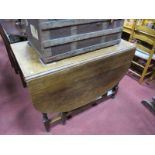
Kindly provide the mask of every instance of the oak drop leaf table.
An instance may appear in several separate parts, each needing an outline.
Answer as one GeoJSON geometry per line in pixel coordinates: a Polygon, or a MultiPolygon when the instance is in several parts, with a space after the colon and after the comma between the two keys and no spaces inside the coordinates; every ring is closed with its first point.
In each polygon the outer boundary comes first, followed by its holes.
{"type": "Polygon", "coordinates": [[[48,131],[49,124],[54,120],[50,120],[46,114],[56,112],[63,114],[60,116],[64,124],[65,122],[66,116],[65,114],[79,108],[84,106],[102,96],[108,92],[113,91],[110,95],[114,95],[117,88],[118,83],[126,73],[129,67],[135,51],[135,46],[132,44],[121,39],[121,42],[117,45],[90,52],[51,63],[46,65],[42,63],[36,51],[29,45],[27,41],[21,42],[10,45],[20,68],[23,74],[24,79],[27,85],[32,101],[33,105],[39,112],[43,113],[44,125],[48,131]]]}

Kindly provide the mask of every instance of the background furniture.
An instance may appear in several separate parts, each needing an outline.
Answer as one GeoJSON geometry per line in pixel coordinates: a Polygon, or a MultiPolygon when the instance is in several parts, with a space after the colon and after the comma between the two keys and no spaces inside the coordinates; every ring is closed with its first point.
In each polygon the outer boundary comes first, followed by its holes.
{"type": "Polygon", "coordinates": [[[2,38],[5,45],[8,56],[12,67],[14,68],[16,73],[18,73],[18,69],[16,64],[16,60],[12,51],[11,46],[10,48],[10,43],[6,33],[1,24],[0,25],[0,34],[2,38]]]}
{"type": "Polygon", "coordinates": [[[126,19],[125,21],[124,19],[123,33],[122,35],[123,39],[128,40],[126,41],[131,41],[135,28],[137,20],[133,19],[126,19]]]}
{"type": "Polygon", "coordinates": [[[129,70],[129,72],[130,72],[135,75],[139,78],[139,82],[141,83],[145,80],[144,79],[149,77],[152,75],[153,71],[155,57],[152,56],[154,56],[155,48],[155,30],[153,26],[154,20],[142,20],[138,19],[140,20],[125,20],[123,32],[128,34],[128,37],[125,36],[125,34],[123,35],[124,39],[126,39],[131,42],[136,42],[136,46],[137,48],[134,59],[133,58],[132,64],[129,70]]]}
{"type": "Polygon", "coordinates": [[[26,25],[25,20],[20,20],[20,23],[16,21],[19,21],[15,19],[0,19],[1,26],[2,26],[5,31],[7,36],[10,43],[14,43],[22,41],[26,41],[27,40],[26,29],[26,25]]]}
{"type": "MultiPolygon", "coordinates": [[[[10,45],[17,42],[23,41],[23,39],[18,38],[18,40],[16,36],[16,35],[20,36],[20,28],[19,30],[14,27],[16,27],[15,24],[15,20],[13,23],[8,21],[2,20],[0,20],[0,34],[2,38],[5,45],[6,49],[9,59],[10,62],[12,67],[13,67],[16,73],[20,75],[23,86],[24,87],[26,87],[26,84],[23,77],[23,74],[15,57],[10,45]],[[13,24],[14,22],[14,26],[12,26],[13,24]],[[15,35],[15,39],[14,37],[15,35]]],[[[27,40],[27,38],[28,37],[24,36],[25,39],[24,40],[27,40]]]]}

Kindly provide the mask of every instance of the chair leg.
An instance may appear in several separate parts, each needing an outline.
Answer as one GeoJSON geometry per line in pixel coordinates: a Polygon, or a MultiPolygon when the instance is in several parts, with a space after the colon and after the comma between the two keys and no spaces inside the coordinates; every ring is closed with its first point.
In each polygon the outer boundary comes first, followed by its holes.
{"type": "Polygon", "coordinates": [[[28,87],[27,86],[27,85],[24,78],[23,73],[22,74],[21,70],[19,70],[20,77],[24,88],[28,87]]]}
{"type": "Polygon", "coordinates": [[[140,85],[142,82],[143,82],[148,69],[152,59],[154,52],[152,52],[149,57],[149,59],[148,59],[142,74],[140,79],[139,80],[140,85]]]}
{"type": "Polygon", "coordinates": [[[15,73],[18,74],[18,68],[15,57],[14,56],[12,51],[7,47],[6,46],[6,50],[10,52],[7,52],[9,58],[12,68],[14,68],[15,73]]]}
{"type": "Polygon", "coordinates": [[[19,70],[16,62],[15,61],[14,59],[14,70],[17,75],[19,72],[19,70]]]}
{"type": "Polygon", "coordinates": [[[14,61],[12,56],[10,52],[7,51],[10,51],[6,45],[6,49],[8,57],[12,67],[14,68],[15,66],[14,65],[14,61]]]}
{"type": "Polygon", "coordinates": [[[27,85],[24,78],[23,74],[17,62],[15,62],[15,65],[17,70],[19,74],[24,88],[28,86],[27,85]]]}

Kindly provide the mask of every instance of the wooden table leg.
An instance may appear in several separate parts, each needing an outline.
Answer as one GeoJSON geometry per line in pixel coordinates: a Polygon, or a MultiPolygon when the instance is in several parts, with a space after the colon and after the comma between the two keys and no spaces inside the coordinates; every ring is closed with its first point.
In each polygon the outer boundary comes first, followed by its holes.
{"type": "MultiPolygon", "coordinates": [[[[72,117],[71,114],[72,113],[76,110],[72,110],[74,111],[66,112],[62,112],[57,116],[51,119],[49,119],[47,113],[42,113],[43,117],[43,121],[46,131],[49,132],[50,126],[51,125],[55,123],[60,121],[64,126],[66,124],[66,120],[72,117]]],[[[112,94],[108,96],[114,98],[117,93],[118,89],[118,84],[111,89],[112,93],[112,94]]],[[[104,98],[108,95],[106,94],[104,95],[100,98],[98,99],[102,99],[102,97],[104,98]]],[[[98,104],[94,102],[92,105],[93,106],[97,105],[98,104]]]]}
{"type": "Polygon", "coordinates": [[[46,130],[48,133],[50,126],[50,121],[48,117],[47,113],[43,113],[42,116],[43,114],[43,122],[46,130]]]}
{"type": "Polygon", "coordinates": [[[66,124],[67,116],[67,112],[62,112],[61,115],[62,124],[65,125],[66,124]]]}

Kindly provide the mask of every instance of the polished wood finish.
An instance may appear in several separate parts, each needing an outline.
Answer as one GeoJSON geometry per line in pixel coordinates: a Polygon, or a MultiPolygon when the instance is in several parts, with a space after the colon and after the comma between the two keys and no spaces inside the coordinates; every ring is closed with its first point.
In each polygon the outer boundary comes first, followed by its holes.
{"type": "Polygon", "coordinates": [[[26,82],[28,86],[34,107],[39,111],[44,113],[57,112],[66,112],[70,111],[87,104],[95,100],[104,94],[109,90],[113,88],[119,82],[126,72],[134,55],[135,47],[133,44],[127,42],[122,40],[120,44],[92,52],[84,54],[69,58],[56,62],[46,65],[41,62],[36,52],[29,46],[27,42],[18,43],[11,45],[14,53],[23,73],[26,82]]]}

